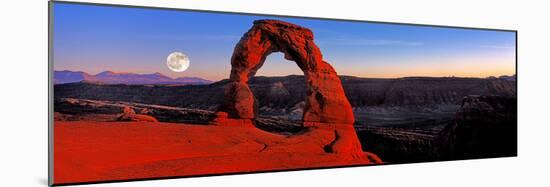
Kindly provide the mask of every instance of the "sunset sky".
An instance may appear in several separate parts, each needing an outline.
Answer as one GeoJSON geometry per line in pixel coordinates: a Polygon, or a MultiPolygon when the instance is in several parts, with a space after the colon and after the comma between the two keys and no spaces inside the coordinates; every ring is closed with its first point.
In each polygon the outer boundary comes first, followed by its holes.
{"type": "MultiPolygon", "coordinates": [[[[84,71],[93,74],[108,70],[118,72],[151,73],[159,72],[172,77],[194,76],[216,81],[222,79],[228,78],[230,70],[230,59],[234,48],[242,35],[251,27],[254,20],[261,19],[277,19],[297,24],[311,29],[314,33],[316,43],[322,51],[325,60],[331,64],[340,75],[384,78],[414,76],[445,76],[478,77],[513,75],[515,71],[515,32],[510,32],[389,24],[289,18],[280,17],[152,9],[66,4],[57,2],[54,7],[53,40],[54,70],[84,71]],[[191,60],[190,68],[180,73],[170,71],[166,65],[166,57],[173,51],[184,52],[191,60]]],[[[269,56],[257,75],[276,76],[295,74],[303,74],[294,62],[285,60],[280,52],[269,56]]]]}

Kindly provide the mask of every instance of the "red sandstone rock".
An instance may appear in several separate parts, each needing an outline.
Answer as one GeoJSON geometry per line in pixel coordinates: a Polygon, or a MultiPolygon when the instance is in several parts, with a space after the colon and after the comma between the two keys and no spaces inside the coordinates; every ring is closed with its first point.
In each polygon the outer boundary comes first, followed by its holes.
{"type": "Polygon", "coordinates": [[[324,148],[325,152],[330,153],[337,154],[341,156],[343,160],[347,160],[364,159],[368,160],[373,163],[383,163],[381,159],[376,155],[372,153],[367,152],[363,152],[361,144],[358,140],[357,135],[353,126],[349,124],[323,123],[312,122],[304,122],[303,126],[307,128],[311,131],[330,131],[333,133],[333,137],[326,136],[322,138],[332,138],[331,143],[325,145],[324,148]]]}
{"type": "Polygon", "coordinates": [[[136,114],[134,110],[130,107],[127,106],[123,108],[123,113],[116,119],[119,121],[129,121],[148,122],[158,122],[158,120],[157,119],[153,117],[148,115],[136,114]]]}
{"type": "Polygon", "coordinates": [[[299,68],[304,72],[306,84],[306,96],[303,117],[304,126],[311,131],[303,136],[320,133],[328,135],[317,137],[331,142],[323,147],[325,152],[337,154],[346,160],[350,159],[363,158],[375,163],[382,163],[376,155],[363,152],[352,124],[355,122],[351,106],[345,94],[339,78],[333,67],[323,60],[322,54],[314,42],[312,30],[293,24],[275,20],[257,20],[252,27],[241,39],[235,48],[231,61],[232,66],[229,83],[225,89],[225,102],[220,109],[228,115],[220,113],[213,123],[217,125],[238,126],[253,125],[252,121],[257,115],[257,102],[248,85],[248,81],[263,64],[267,56],[274,52],[283,52],[285,59],[295,61],[299,68]]]}
{"type": "Polygon", "coordinates": [[[225,126],[243,126],[254,127],[254,124],[251,119],[242,119],[228,118],[228,114],[225,112],[217,112],[216,114],[216,118],[212,121],[211,122],[212,125],[225,126]]]}
{"type": "Polygon", "coordinates": [[[324,147],[335,140],[334,131],[329,128],[306,131],[299,135],[284,135],[269,133],[259,129],[247,127],[208,126],[191,124],[129,122],[64,121],[63,121],[55,121],[55,178],[55,183],[70,183],[91,181],[122,180],[141,178],[180,176],[190,176],[249,172],[313,168],[372,164],[381,163],[376,161],[376,156],[366,153],[364,157],[353,158],[348,155],[335,154],[325,151],[324,147]]]}
{"type": "Polygon", "coordinates": [[[136,114],[134,110],[130,107],[127,106],[123,108],[123,115],[129,115],[127,116],[131,115],[135,115],[136,114]]]}
{"type": "Polygon", "coordinates": [[[229,115],[225,112],[217,112],[216,115],[217,118],[227,118],[228,116],[229,115]]]}
{"type": "Polygon", "coordinates": [[[254,76],[257,71],[263,64],[267,56],[274,52],[280,52],[284,53],[286,59],[295,61],[299,68],[303,71],[306,78],[306,107],[305,105],[303,120],[307,122],[337,123],[346,124],[353,124],[354,120],[351,106],[345,95],[339,78],[336,72],[331,65],[324,61],[320,51],[313,41],[313,34],[311,30],[300,26],[285,22],[274,20],[257,20],[252,27],[241,39],[235,48],[231,61],[232,67],[230,79],[233,83],[229,84],[226,90],[226,101],[221,110],[228,112],[229,117],[241,119],[253,119],[256,115],[256,103],[253,95],[248,86],[248,81],[250,77],[254,76]]]}

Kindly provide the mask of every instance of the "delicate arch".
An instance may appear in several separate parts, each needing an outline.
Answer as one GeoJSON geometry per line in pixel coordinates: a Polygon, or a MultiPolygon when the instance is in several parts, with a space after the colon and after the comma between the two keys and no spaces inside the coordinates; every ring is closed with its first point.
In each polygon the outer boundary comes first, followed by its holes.
{"type": "Polygon", "coordinates": [[[245,119],[252,119],[256,117],[257,111],[257,104],[253,95],[248,85],[248,81],[250,77],[254,76],[258,69],[261,68],[267,56],[274,52],[283,52],[285,59],[294,61],[304,73],[306,84],[306,97],[303,118],[303,122],[337,123],[353,124],[354,118],[351,106],[345,95],[340,79],[332,66],[323,60],[322,55],[319,49],[313,41],[313,34],[311,30],[300,26],[289,23],[276,20],[257,20],[252,27],[241,39],[236,46],[231,61],[232,67],[230,77],[230,82],[225,91],[225,102],[220,110],[226,112],[230,118],[245,119]]]}

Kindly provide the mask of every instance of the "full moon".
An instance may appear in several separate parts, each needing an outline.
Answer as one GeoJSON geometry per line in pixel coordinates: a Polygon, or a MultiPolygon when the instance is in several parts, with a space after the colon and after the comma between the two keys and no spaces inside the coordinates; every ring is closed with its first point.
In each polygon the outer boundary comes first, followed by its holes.
{"type": "Polygon", "coordinates": [[[188,57],[184,54],[180,52],[174,52],[170,54],[169,54],[167,58],[167,65],[169,69],[175,72],[182,72],[186,70],[189,66],[190,65],[190,61],[188,57]]]}

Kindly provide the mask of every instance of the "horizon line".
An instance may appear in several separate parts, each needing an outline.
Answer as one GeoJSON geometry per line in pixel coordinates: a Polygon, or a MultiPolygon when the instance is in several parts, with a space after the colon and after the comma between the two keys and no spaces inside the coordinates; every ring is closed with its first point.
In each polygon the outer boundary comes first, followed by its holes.
{"type": "MultiPolygon", "coordinates": [[[[457,76],[453,75],[441,76],[432,76],[426,75],[427,76],[416,75],[406,76],[386,77],[373,77],[359,76],[343,74],[337,74],[339,77],[342,76],[361,78],[382,79],[388,79],[411,78],[489,78],[493,77],[497,78],[505,76],[515,76],[518,74],[516,73],[511,75],[505,74],[497,75],[493,75],[481,77],[471,76],[457,76]]],[[[98,73],[94,74],[89,73],[85,71],[79,70],[67,70],[69,69],[61,70],[55,70],[54,68],[54,72],[57,71],[81,72],[94,76],[106,72],[112,72],[116,74],[129,74],[144,75],[159,74],[173,79],[182,78],[198,78],[214,82],[229,79],[229,77],[215,80],[207,79],[203,77],[195,76],[183,76],[173,77],[159,72],[145,73],[123,72],[117,72],[109,70],[102,71],[98,73]]],[[[305,75],[293,74],[286,75],[256,75],[252,77],[277,77],[298,76],[303,76],[305,75]]]]}

